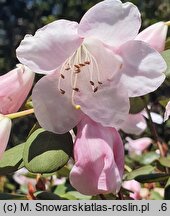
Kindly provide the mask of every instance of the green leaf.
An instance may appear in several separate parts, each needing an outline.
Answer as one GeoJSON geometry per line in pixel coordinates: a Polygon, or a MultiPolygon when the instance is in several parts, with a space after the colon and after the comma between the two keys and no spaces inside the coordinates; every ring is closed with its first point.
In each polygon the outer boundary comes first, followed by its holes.
{"type": "Polygon", "coordinates": [[[60,196],[65,194],[66,192],[67,186],[66,188],[65,184],[60,184],[62,185],[58,185],[54,191],[54,193],[60,196]]]}
{"type": "Polygon", "coordinates": [[[165,73],[167,77],[170,77],[170,49],[163,51],[161,54],[167,64],[167,69],[165,73]]]}
{"type": "Polygon", "coordinates": [[[153,191],[153,189],[150,193],[150,200],[162,200],[163,199],[160,194],[156,191],[153,191]]]}
{"type": "Polygon", "coordinates": [[[160,157],[157,153],[153,152],[149,152],[144,154],[139,158],[138,159],[138,160],[141,164],[146,165],[150,164],[156,160],[160,157]]]}
{"type": "Polygon", "coordinates": [[[25,166],[30,172],[35,173],[51,173],[56,171],[62,167],[68,162],[69,158],[72,154],[73,145],[72,138],[70,134],[71,133],[61,134],[55,134],[51,132],[45,131],[41,128],[32,133],[28,139],[25,144],[23,155],[24,164],[25,166]]]}
{"type": "Polygon", "coordinates": [[[166,200],[170,200],[170,178],[169,178],[166,184],[165,188],[164,199],[166,200]]]}
{"type": "Polygon", "coordinates": [[[146,165],[148,166],[144,166],[135,170],[131,172],[126,174],[125,180],[130,180],[134,179],[138,176],[147,174],[151,173],[154,169],[154,167],[150,165],[146,165]]]}
{"type": "Polygon", "coordinates": [[[61,196],[66,198],[69,196],[67,195],[72,195],[73,196],[78,200],[90,200],[91,198],[91,196],[84,195],[80,193],[77,191],[70,191],[65,194],[61,196]]]}
{"type": "Polygon", "coordinates": [[[158,102],[165,108],[167,104],[170,100],[170,98],[165,98],[167,99],[163,99],[158,102]]]}
{"type": "Polygon", "coordinates": [[[4,175],[14,172],[23,167],[23,161],[22,156],[25,143],[18,145],[4,152],[2,159],[0,161],[0,175],[4,175]]]}
{"type": "Polygon", "coordinates": [[[162,157],[158,160],[161,165],[166,167],[170,168],[170,156],[169,158],[163,157],[162,157]]]}
{"type": "Polygon", "coordinates": [[[166,50],[170,49],[170,37],[168,37],[166,41],[165,47],[165,51],[166,50]]]}
{"type": "Polygon", "coordinates": [[[22,195],[16,194],[2,193],[0,193],[0,200],[27,200],[27,197],[22,195]]]}
{"type": "Polygon", "coordinates": [[[152,174],[142,175],[136,176],[135,179],[136,180],[141,183],[146,183],[157,182],[166,181],[170,176],[170,174],[160,173],[150,173],[152,174]]]}
{"type": "MultiPolygon", "coordinates": [[[[132,114],[135,114],[140,112],[145,108],[145,104],[143,100],[142,101],[141,97],[132,97],[134,98],[130,98],[130,111],[128,111],[132,114]]],[[[145,99],[148,103],[149,101],[149,97],[147,96],[145,96],[145,99]]]]}

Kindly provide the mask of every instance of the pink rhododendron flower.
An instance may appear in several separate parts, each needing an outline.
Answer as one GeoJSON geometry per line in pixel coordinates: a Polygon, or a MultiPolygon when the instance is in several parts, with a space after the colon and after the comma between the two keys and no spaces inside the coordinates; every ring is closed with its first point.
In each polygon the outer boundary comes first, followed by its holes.
{"type": "Polygon", "coordinates": [[[128,141],[125,145],[125,147],[129,152],[129,154],[134,154],[134,153],[138,155],[141,155],[143,151],[149,147],[150,144],[151,146],[152,141],[153,140],[147,137],[145,137],[134,140],[129,137],[126,137],[127,142],[128,141]]]}
{"type": "Polygon", "coordinates": [[[11,120],[8,118],[4,116],[7,114],[9,114],[17,112],[23,103],[27,96],[32,86],[35,74],[26,67],[20,64],[17,68],[9,72],[4,75],[0,76],[0,129],[0,155],[1,157],[6,148],[10,133],[11,127],[11,120]]]}
{"type": "Polygon", "coordinates": [[[167,26],[165,22],[159,22],[152,25],[145,29],[137,35],[136,40],[141,40],[147,43],[153,48],[160,52],[164,51],[166,38],[168,29],[168,24],[167,26]]]}
{"type": "Polygon", "coordinates": [[[134,193],[130,193],[130,197],[136,200],[142,199],[141,198],[140,193],[141,187],[140,183],[135,180],[131,180],[129,181],[124,181],[122,185],[125,189],[132,191],[134,193]]]}
{"type": "Polygon", "coordinates": [[[119,128],[128,115],[129,109],[129,97],[134,97],[146,94],[155,90],[161,85],[165,78],[163,73],[166,69],[166,63],[158,52],[150,47],[143,41],[135,40],[141,24],[140,14],[136,6],[128,2],[123,4],[118,0],[106,0],[97,4],[88,11],[82,18],[79,24],[75,22],[64,20],[58,20],[53,22],[38,30],[34,36],[30,35],[26,35],[17,50],[17,56],[20,61],[36,72],[49,75],[43,77],[35,86],[32,97],[36,116],[41,126],[47,130],[59,133],[64,133],[77,125],[85,114],[95,121],[106,127],[112,127],[119,128]]]}
{"type": "Polygon", "coordinates": [[[4,150],[5,152],[6,147],[9,137],[11,129],[12,124],[10,119],[0,114],[0,158],[1,160],[4,150]]]}
{"type": "Polygon", "coordinates": [[[81,193],[87,195],[94,195],[102,193],[115,193],[119,191],[121,184],[124,168],[124,149],[122,141],[118,132],[114,128],[104,127],[100,124],[95,122],[88,118],[84,118],[78,125],[78,131],[76,139],[74,146],[74,152],[75,164],[72,169],[70,173],[70,181],[73,187],[81,193]]]}
{"type": "Polygon", "coordinates": [[[165,109],[166,109],[164,116],[164,121],[168,120],[168,119],[170,115],[170,100],[167,104],[165,109]]]}
{"type": "Polygon", "coordinates": [[[0,113],[5,115],[6,114],[14,113],[18,111],[21,106],[26,98],[32,86],[35,74],[29,69],[25,66],[21,65],[18,65],[18,67],[7,73],[1,76],[0,77],[0,113]]]}

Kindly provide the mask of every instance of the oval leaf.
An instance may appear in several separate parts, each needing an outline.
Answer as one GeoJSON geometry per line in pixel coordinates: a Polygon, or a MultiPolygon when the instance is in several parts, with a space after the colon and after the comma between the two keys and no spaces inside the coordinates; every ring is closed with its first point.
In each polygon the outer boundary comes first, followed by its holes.
{"type": "Polygon", "coordinates": [[[167,64],[167,68],[166,72],[165,72],[167,77],[170,77],[170,49],[163,51],[161,54],[167,64]]]}
{"type": "MultiPolygon", "coordinates": [[[[142,101],[141,97],[133,97],[135,98],[130,98],[130,111],[128,111],[132,114],[136,114],[140,112],[145,108],[145,104],[143,100],[142,101]]],[[[145,101],[147,102],[149,101],[148,96],[143,96],[145,97],[145,101]]]]}
{"type": "Polygon", "coordinates": [[[5,175],[16,171],[24,166],[23,161],[22,155],[23,153],[24,145],[25,143],[21,144],[20,144],[4,152],[2,159],[0,161],[0,175],[5,175]]]}
{"type": "Polygon", "coordinates": [[[51,132],[45,131],[41,128],[32,133],[26,142],[24,149],[23,156],[24,164],[27,169],[31,172],[34,173],[50,173],[55,171],[59,169],[65,165],[68,162],[69,158],[72,154],[73,145],[72,138],[70,134],[71,133],[61,134],[55,134],[51,132]]]}
{"type": "Polygon", "coordinates": [[[134,179],[138,176],[142,175],[149,174],[154,170],[154,167],[150,165],[148,165],[143,167],[142,167],[131,172],[126,175],[125,180],[130,180],[134,179]]]}
{"type": "Polygon", "coordinates": [[[161,157],[159,160],[160,164],[163,166],[170,168],[170,158],[161,157]]]}
{"type": "Polygon", "coordinates": [[[136,180],[141,183],[146,183],[157,182],[166,181],[170,176],[170,174],[158,173],[153,173],[146,175],[142,175],[135,177],[135,181],[136,180]]]}

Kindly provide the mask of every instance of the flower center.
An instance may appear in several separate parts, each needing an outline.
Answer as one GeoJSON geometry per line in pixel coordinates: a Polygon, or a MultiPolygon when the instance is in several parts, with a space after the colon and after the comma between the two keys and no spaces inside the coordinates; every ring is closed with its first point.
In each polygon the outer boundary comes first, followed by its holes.
{"type": "Polygon", "coordinates": [[[71,98],[72,104],[76,109],[81,109],[80,105],[75,104],[74,99],[75,92],[79,92],[80,90],[77,85],[77,82],[80,75],[85,70],[88,75],[89,79],[89,83],[91,86],[91,88],[94,93],[98,91],[98,86],[102,84],[102,83],[98,66],[97,62],[95,58],[86,47],[83,43],[73,54],[73,55],[66,60],[61,67],[60,71],[60,75],[58,85],[58,90],[59,90],[61,94],[65,94],[66,90],[62,88],[62,83],[68,75],[70,76],[70,80],[71,84],[72,94],[71,98]],[[95,76],[94,75],[94,70],[95,72],[95,76]],[[94,76],[95,78],[95,80],[94,81],[94,76]]]}

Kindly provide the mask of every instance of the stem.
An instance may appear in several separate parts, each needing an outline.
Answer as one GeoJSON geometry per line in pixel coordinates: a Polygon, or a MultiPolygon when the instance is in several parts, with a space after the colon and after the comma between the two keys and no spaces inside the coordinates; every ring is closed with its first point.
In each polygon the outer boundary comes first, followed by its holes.
{"type": "Polygon", "coordinates": [[[170,21],[166,21],[168,22],[165,22],[165,25],[170,26],[170,21]]]}
{"type": "Polygon", "coordinates": [[[145,105],[145,108],[148,115],[150,128],[151,131],[153,136],[159,150],[160,150],[160,154],[163,158],[165,156],[161,143],[159,140],[159,136],[158,135],[154,124],[152,120],[151,113],[150,115],[150,110],[148,109],[146,101],[144,97],[142,95],[141,97],[145,105]]]}
{"type": "Polygon", "coordinates": [[[15,113],[4,115],[7,117],[11,119],[13,119],[21,117],[32,114],[33,112],[34,114],[34,109],[28,109],[30,110],[26,110],[15,113]]]}
{"type": "Polygon", "coordinates": [[[129,166],[125,164],[124,167],[125,170],[129,172],[132,172],[132,170],[129,166]]]}

